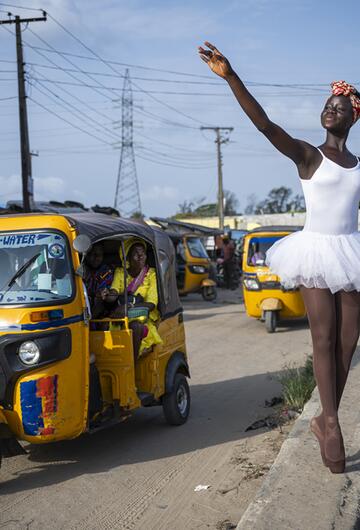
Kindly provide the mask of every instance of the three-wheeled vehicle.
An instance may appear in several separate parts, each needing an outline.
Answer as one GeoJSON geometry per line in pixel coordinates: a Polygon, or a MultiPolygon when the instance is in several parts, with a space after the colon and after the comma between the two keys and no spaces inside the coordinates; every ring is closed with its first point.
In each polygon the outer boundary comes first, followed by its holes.
{"type": "Polygon", "coordinates": [[[282,286],[280,278],[276,275],[271,273],[265,263],[266,251],[279,239],[301,229],[301,227],[285,226],[262,226],[251,231],[244,237],[243,271],[243,288],[245,308],[248,316],[257,318],[264,322],[269,333],[274,332],[280,319],[304,318],[307,314],[299,288],[287,289],[282,286]]]}
{"type": "Polygon", "coordinates": [[[144,224],[95,213],[67,214],[23,214],[0,217],[0,455],[10,456],[21,452],[20,440],[36,444],[74,438],[85,432],[105,427],[124,420],[134,410],[142,406],[162,405],[165,417],[170,424],[179,425],[185,422],[189,414],[190,396],[187,380],[190,376],[186,352],[183,316],[176,286],[174,249],[171,240],[163,231],[144,224]],[[125,310],[125,316],[103,331],[92,323],[82,276],[82,261],[90,246],[99,241],[103,243],[105,263],[121,265],[119,250],[124,254],[125,241],[136,236],[147,243],[149,266],[156,268],[159,313],[158,332],[162,341],[135,362],[133,352],[132,331],[129,326],[129,315],[125,310]],[[95,386],[101,393],[101,409],[90,412],[95,386]],[[97,385],[92,382],[92,358],[96,359],[97,385]]]}
{"type": "Polygon", "coordinates": [[[217,296],[216,283],[216,268],[212,264],[206,249],[202,240],[221,233],[221,231],[190,223],[155,217],[150,219],[161,227],[169,236],[173,242],[176,253],[176,274],[178,290],[180,295],[184,296],[190,293],[201,293],[204,300],[209,301],[215,300],[217,296]]]}

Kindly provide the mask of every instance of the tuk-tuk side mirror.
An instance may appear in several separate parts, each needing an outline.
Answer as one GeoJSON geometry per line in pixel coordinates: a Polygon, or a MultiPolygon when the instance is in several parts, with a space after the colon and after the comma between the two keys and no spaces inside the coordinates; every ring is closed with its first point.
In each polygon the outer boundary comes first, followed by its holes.
{"type": "Polygon", "coordinates": [[[82,254],[84,254],[90,249],[91,245],[91,241],[90,237],[85,234],[81,234],[77,236],[73,242],[73,246],[74,250],[82,254]]]}

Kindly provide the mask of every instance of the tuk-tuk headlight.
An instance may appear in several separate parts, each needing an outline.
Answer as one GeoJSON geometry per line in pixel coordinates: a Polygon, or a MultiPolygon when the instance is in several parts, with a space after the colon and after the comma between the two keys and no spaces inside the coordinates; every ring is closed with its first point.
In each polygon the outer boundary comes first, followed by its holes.
{"type": "Polygon", "coordinates": [[[244,284],[247,290],[261,290],[261,287],[257,279],[253,278],[248,278],[244,279],[244,284]]]}
{"type": "Polygon", "coordinates": [[[189,266],[189,268],[192,273],[199,274],[204,274],[208,271],[207,270],[204,266],[196,265],[193,265],[189,266]]]}
{"type": "Polygon", "coordinates": [[[20,345],[18,352],[19,357],[22,363],[26,365],[33,365],[39,362],[40,356],[40,351],[38,347],[35,342],[31,341],[26,341],[20,345]]]}

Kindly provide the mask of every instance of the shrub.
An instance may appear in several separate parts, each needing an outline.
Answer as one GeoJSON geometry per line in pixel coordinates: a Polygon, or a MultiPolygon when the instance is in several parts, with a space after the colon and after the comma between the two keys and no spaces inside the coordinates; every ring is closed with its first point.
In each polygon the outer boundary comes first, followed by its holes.
{"type": "Polygon", "coordinates": [[[316,384],[313,373],[312,357],[307,357],[304,367],[293,367],[285,366],[283,373],[279,376],[279,380],[283,387],[282,392],[285,405],[294,410],[301,412],[305,404],[310,398],[316,384]]]}

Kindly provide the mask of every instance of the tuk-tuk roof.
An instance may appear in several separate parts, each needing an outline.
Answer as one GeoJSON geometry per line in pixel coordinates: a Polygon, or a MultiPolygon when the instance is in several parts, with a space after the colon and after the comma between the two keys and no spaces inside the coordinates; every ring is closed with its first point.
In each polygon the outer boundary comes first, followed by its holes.
{"type": "Polygon", "coordinates": [[[247,236],[258,233],[263,232],[294,232],[299,231],[303,229],[303,226],[287,225],[271,225],[269,226],[263,226],[255,228],[249,231],[246,235],[247,236]]]}
{"type": "Polygon", "coordinates": [[[176,282],[175,267],[175,253],[174,246],[169,236],[162,229],[155,227],[151,227],[144,222],[109,216],[104,214],[98,214],[97,213],[78,213],[65,216],[71,224],[75,227],[78,234],[84,234],[89,236],[92,243],[108,238],[112,238],[116,235],[123,235],[136,236],[146,240],[152,244],[156,260],[158,281],[161,286],[159,293],[159,308],[161,315],[165,318],[181,311],[181,304],[179,298],[176,282]],[[166,255],[168,262],[167,266],[164,266],[164,255],[166,255]],[[171,274],[165,273],[166,270],[171,270],[171,274]],[[164,275],[162,272],[163,267],[164,268],[164,275]]]}
{"type": "Polygon", "coordinates": [[[73,213],[64,215],[77,230],[78,234],[88,235],[93,243],[102,239],[113,236],[115,232],[126,235],[128,234],[149,240],[150,242],[155,243],[154,229],[142,221],[138,221],[105,215],[105,214],[89,212],[82,213],[73,213]]]}
{"type": "Polygon", "coordinates": [[[201,237],[208,237],[222,234],[224,232],[222,230],[192,223],[188,223],[181,221],[166,218],[156,217],[151,217],[151,220],[160,226],[171,237],[177,237],[187,235],[191,235],[201,237]]]}

